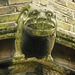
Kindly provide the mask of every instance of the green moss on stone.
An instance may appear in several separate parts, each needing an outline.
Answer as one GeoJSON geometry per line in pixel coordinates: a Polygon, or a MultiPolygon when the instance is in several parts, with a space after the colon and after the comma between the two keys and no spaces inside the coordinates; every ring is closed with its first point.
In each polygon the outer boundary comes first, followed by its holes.
{"type": "Polygon", "coordinates": [[[15,33],[9,33],[1,35],[0,36],[0,40],[12,38],[15,38],[15,33]]]}
{"type": "Polygon", "coordinates": [[[72,42],[64,39],[58,37],[57,39],[56,37],[56,42],[66,46],[69,47],[73,48],[74,50],[75,48],[75,43],[72,42]]]}
{"type": "Polygon", "coordinates": [[[19,13],[13,13],[15,14],[11,14],[1,15],[0,18],[0,23],[13,21],[16,21],[19,15],[19,13]]]}

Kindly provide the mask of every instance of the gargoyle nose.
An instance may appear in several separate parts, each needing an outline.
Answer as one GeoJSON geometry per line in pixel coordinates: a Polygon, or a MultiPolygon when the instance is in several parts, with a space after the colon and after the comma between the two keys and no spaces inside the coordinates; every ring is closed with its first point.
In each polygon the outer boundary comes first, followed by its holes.
{"type": "Polygon", "coordinates": [[[44,14],[42,11],[38,17],[39,18],[46,18],[45,12],[44,14]]]}

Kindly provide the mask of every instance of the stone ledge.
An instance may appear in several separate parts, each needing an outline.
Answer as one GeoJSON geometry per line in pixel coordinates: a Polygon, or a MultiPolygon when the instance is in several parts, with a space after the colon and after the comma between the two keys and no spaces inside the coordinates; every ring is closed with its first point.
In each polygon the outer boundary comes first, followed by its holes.
{"type": "MultiPolygon", "coordinates": [[[[65,30],[59,27],[57,27],[57,33],[56,42],[64,45],[72,48],[75,49],[75,33],[70,31],[65,30]]],[[[10,33],[8,33],[0,35],[0,40],[5,39],[6,39],[9,38],[7,39],[11,38],[15,38],[16,32],[13,32],[13,34],[10,30],[10,33]]],[[[17,28],[17,26],[16,26],[12,28],[14,29],[13,30],[17,28]]]]}
{"type": "Polygon", "coordinates": [[[0,35],[2,35],[8,33],[12,33],[16,32],[16,25],[17,27],[16,23],[12,22],[8,22],[10,23],[1,23],[0,26],[0,35]]]}
{"type": "Polygon", "coordinates": [[[72,31],[73,33],[74,29],[73,30],[74,26],[71,24],[69,24],[65,22],[61,21],[57,19],[57,27],[63,28],[65,30],[72,31]]]}
{"type": "Polygon", "coordinates": [[[75,48],[75,33],[70,31],[68,31],[58,27],[57,30],[57,35],[56,42],[66,46],[69,47],[73,48],[74,50],[75,48]]]}
{"type": "Polygon", "coordinates": [[[0,40],[6,39],[15,38],[15,33],[9,33],[1,35],[0,36],[0,40]]]}
{"type": "Polygon", "coordinates": [[[10,0],[8,1],[9,5],[14,4],[19,4],[27,2],[30,2],[32,0],[10,0]]]}
{"type": "Polygon", "coordinates": [[[66,6],[66,2],[68,1],[65,0],[55,0],[55,2],[61,5],[66,6]]]}
{"type": "Polygon", "coordinates": [[[13,13],[17,12],[16,11],[16,7],[14,6],[2,6],[4,7],[0,7],[0,15],[8,14],[13,13]]]}
{"type": "Polygon", "coordinates": [[[17,13],[10,14],[0,15],[0,23],[8,22],[12,21],[16,21],[19,15],[19,12],[15,12],[17,13]]]}
{"type": "Polygon", "coordinates": [[[17,28],[17,24],[14,22],[7,22],[5,23],[0,23],[0,40],[12,38],[15,38],[15,33],[17,28]]]}

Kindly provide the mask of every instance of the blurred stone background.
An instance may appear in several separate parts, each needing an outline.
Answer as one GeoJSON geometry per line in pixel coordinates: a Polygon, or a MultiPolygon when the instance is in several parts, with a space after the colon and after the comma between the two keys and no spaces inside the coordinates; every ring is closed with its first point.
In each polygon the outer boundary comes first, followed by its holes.
{"type": "Polygon", "coordinates": [[[67,66],[71,68],[75,71],[75,57],[74,59],[75,55],[75,0],[0,0],[0,62],[1,62],[5,61],[3,60],[13,56],[15,50],[14,45],[15,37],[17,28],[17,24],[16,21],[22,9],[25,5],[28,2],[32,2],[39,3],[43,5],[46,5],[53,9],[56,14],[57,22],[57,34],[56,41],[53,52],[52,51],[52,55],[55,59],[56,62],[57,60],[57,62],[67,66]]]}

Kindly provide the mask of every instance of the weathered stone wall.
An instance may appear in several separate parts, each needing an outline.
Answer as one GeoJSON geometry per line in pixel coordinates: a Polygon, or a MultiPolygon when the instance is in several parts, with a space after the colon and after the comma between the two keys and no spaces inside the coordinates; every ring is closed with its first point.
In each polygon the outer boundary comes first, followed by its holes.
{"type": "Polygon", "coordinates": [[[53,7],[57,17],[57,35],[56,42],[57,42],[59,43],[75,49],[75,0],[0,0],[0,39],[13,38],[15,38],[15,34],[17,26],[16,21],[20,13],[20,12],[24,6],[26,2],[31,2],[31,1],[33,2],[40,3],[44,5],[47,5],[53,7]]]}
{"type": "Polygon", "coordinates": [[[55,12],[57,17],[57,40],[56,41],[61,43],[62,44],[63,44],[70,47],[75,48],[75,0],[47,0],[49,1],[48,4],[54,7],[55,12]]]}

